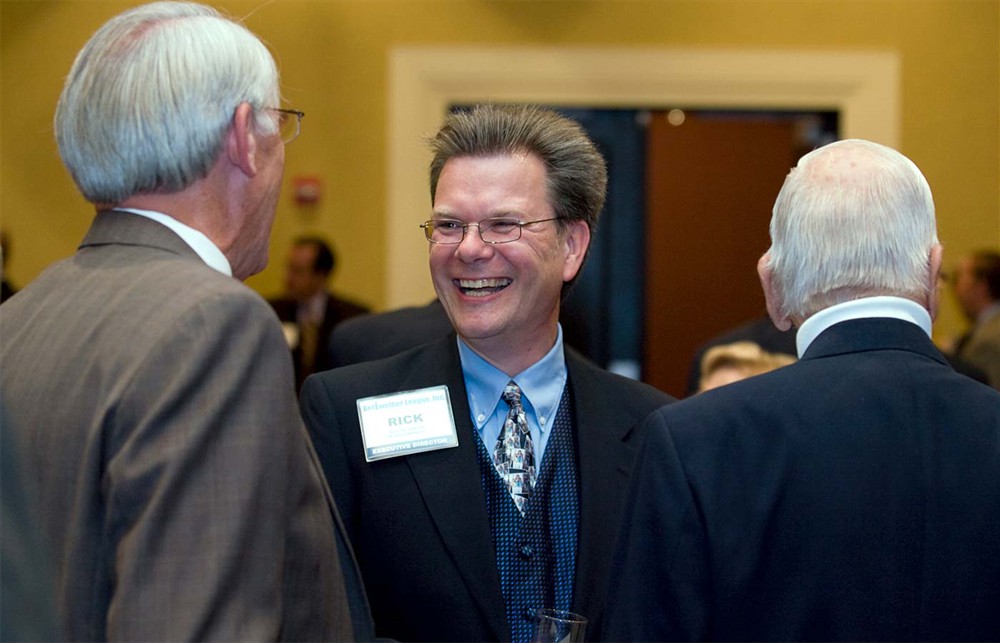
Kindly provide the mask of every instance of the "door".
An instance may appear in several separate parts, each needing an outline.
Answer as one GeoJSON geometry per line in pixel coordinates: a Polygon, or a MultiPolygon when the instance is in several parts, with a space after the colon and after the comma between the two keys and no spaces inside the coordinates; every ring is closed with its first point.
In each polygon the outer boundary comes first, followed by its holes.
{"type": "Polygon", "coordinates": [[[683,113],[676,111],[654,113],[648,128],[647,147],[646,275],[643,380],[677,397],[684,396],[690,363],[698,347],[713,336],[764,314],[766,309],[754,266],[769,244],[768,228],[774,200],[789,170],[798,158],[793,119],[742,115],[683,113]]]}

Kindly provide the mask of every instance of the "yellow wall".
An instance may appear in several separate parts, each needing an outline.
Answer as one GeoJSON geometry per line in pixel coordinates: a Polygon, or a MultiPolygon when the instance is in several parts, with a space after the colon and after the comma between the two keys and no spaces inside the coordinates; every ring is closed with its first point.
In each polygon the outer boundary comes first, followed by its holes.
{"type": "MultiPolygon", "coordinates": [[[[249,283],[266,294],[280,290],[281,263],[288,240],[298,233],[319,230],[334,238],[343,263],[334,287],[379,308],[385,304],[387,61],[395,45],[587,45],[826,51],[885,50],[898,52],[902,63],[901,149],[923,169],[935,193],[941,237],[951,258],[976,246],[1000,247],[1000,6],[998,0],[851,1],[833,0],[714,1],[542,0],[514,1],[463,0],[220,1],[215,5],[241,17],[274,48],[281,68],[288,103],[307,112],[302,137],[288,148],[286,176],[318,173],[324,180],[323,202],[313,208],[296,207],[286,186],[272,240],[272,265],[249,283]]],[[[61,166],[51,134],[51,120],[60,85],[78,49],[101,22],[135,2],[80,0],[0,0],[0,222],[9,232],[14,245],[8,272],[14,283],[25,284],[47,264],[72,252],[89,223],[89,211],[61,166]]],[[[937,330],[952,333],[962,325],[949,296],[937,330]]],[[[428,202],[413,203],[415,222],[428,210],[428,202]]]]}

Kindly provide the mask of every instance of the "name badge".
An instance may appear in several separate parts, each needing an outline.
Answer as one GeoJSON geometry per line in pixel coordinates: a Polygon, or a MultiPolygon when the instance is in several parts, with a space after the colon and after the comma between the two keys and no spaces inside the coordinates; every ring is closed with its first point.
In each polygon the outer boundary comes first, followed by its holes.
{"type": "Polygon", "coordinates": [[[357,406],[365,451],[365,457],[368,462],[410,454],[459,446],[447,385],[442,385],[417,390],[358,399],[357,406]]]}

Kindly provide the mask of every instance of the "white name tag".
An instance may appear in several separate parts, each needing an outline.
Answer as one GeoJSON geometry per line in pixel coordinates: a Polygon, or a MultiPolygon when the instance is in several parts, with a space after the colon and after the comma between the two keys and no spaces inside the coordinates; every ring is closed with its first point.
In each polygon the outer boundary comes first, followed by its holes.
{"type": "Polygon", "coordinates": [[[447,386],[442,385],[417,390],[358,399],[357,406],[365,451],[367,462],[427,451],[455,447],[459,444],[447,386]]]}

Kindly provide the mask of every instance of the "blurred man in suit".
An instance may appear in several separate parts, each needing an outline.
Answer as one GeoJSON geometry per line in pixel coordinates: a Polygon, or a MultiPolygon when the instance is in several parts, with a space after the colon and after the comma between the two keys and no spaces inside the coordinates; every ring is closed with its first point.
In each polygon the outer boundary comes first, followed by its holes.
{"type": "Polygon", "coordinates": [[[959,263],[952,282],[953,291],[971,326],[954,349],[958,358],[985,373],[989,384],[1000,390],[1000,252],[980,250],[962,258],[959,263]]]}
{"type": "Polygon", "coordinates": [[[570,609],[597,623],[604,610],[609,567],[625,485],[635,455],[636,423],[671,398],[647,386],[600,370],[564,346],[558,319],[562,294],[579,273],[606,193],[606,163],[578,125],[550,111],[527,107],[484,106],[450,115],[431,143],[432,218],[422,224],[429,246],[429,264],[436,292],[456,331],[445,338],[389,358],[325,372],[308,379],[302,391],[303,412],[355,547],[370,596],[378,635],[403,640],[527,642],[539,607],[570,609]]]}
{"type": "Polygon", "coordinates": [[[342,321],[369,312],[368,308],[355,302],[341,298],[328,291],[328,282],[336,267],[336,256],[332,248],[320,237],[304,236],[296,239],[290,248],[286,264],[284,296],[270,301],[285,329],[286,338],[292,351],[297,391],[307,375],[332,368],[329,347],[332,330],[342,321]]]}
{"type": "Polygon", "coordinates": [[[66,640],[342,640],[371,633],[357,570],[294,400],[291,367],[279,324],[265,301],[239,281],[263,269],[284,166],[285,145],[297,135],[299,113],[281,109],[277,68],[267,48],[242,25],[201,4],[165,2],[140,6],[112,18],[87,42],[69,73],[56,111],[55,130],[61,156],[81,193],[98,211],[76,255],[52,266],[0,309],[0,372],[6,417],[22,446],[23,467],[38,490],[42,529],[53,547],[57,604],[66,640]]]}
{"type": "Polygon", "coordinates": [[[714,390],[657,411],[646,422],[648,442],[634,477],[604,635],[610,640],[996,640],[1000,635],[1000,539],[1000,393],[955,372],[930,340],[931,322],[938,305],[937,282],[942,259],[930,189],[917,167],[899,152],[867,141],[847,140],[824,146],[803,157],[788,176],[774,206],[770,248],[758,265],[769,313],[779,329],[797,325],[798,363],[714,390]]]}

